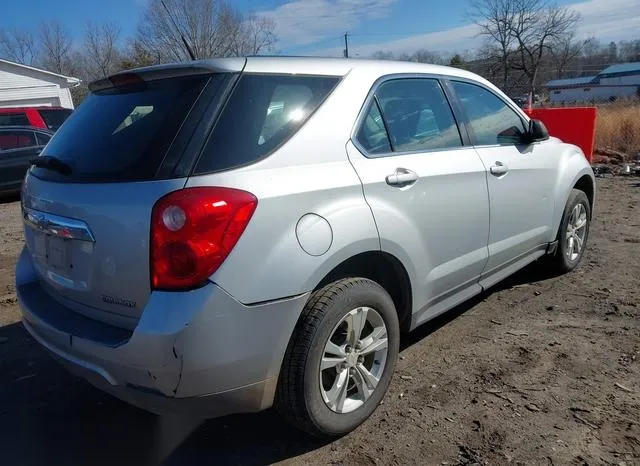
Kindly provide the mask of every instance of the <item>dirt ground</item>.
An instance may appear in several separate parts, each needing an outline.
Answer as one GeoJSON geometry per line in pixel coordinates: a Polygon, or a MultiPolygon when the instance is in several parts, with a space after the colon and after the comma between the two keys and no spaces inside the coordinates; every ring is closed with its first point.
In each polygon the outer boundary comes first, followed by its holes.
{"type": "Polygon", "coordinates": [[[284,424],[273,412],[231,417],[199,423],[192,420],[159,419],[109,397],[63,371],[21,328],[13,284],[13,266],[22,244],[18,201],[0,204],[0,465],[38,464],[91,465],[153,464],[162,461],[168,465],[255,464],[267,463],[353,465],[381,464],[470,465],[474,464],[621,465],[640,464],[640,179],[598,179],[597,205],[586,254],[580,267],[571,274],[550,278],[539,264],[528,268],[472,302],[453,311],[404,339],[400,360],[389,393],[375,414],[354,433],[327,445],[310,440],[284,424]]]}

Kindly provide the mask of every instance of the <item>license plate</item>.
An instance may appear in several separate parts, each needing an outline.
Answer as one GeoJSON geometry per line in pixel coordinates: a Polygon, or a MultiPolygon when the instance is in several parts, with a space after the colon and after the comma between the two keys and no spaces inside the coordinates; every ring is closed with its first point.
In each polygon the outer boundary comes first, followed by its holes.
{"type": "Polygon", "coordinates": [[[70,245],[69,241],[53,236],[45,236],[45,255],[47,266],[49,269],[59,274],[68,275],[71,267],[70,258],[70,245]]]}

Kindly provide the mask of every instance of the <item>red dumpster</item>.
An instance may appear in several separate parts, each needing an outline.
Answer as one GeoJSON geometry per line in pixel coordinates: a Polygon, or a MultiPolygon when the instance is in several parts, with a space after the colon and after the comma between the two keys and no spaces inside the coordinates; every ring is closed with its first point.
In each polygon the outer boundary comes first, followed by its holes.
{"type": "Polygon", "coordinates": [[[541,108],[525,109],[525,112],[532,118],[538,119],[544,123],[548,130],[551,136],[557,137],[564,142],[574,144],[582,149],[589,162],[591,162],[594,148],[596,117],[596,107],[573,107],[569,108],[541,108]]]}

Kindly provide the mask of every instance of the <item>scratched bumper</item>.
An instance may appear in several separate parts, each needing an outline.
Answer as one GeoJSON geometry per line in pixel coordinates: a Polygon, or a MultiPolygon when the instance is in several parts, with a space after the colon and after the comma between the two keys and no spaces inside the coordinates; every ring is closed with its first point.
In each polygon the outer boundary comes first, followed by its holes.
{"type": "Polygon", "coordinates": [[[276,382],[289,339],[308,294],[252,306],[244,306],[213,283],[189,292],[153,292],[134,331],[123,330],[82,316],[65,307],[50,296],[31,272],[29,255],[22,253],[16,269],[16,289],[25,327],[33,337],[72,372],[83,377],[96,386],[130,403],[156,413],[190,410],[209,417],[232,413],[260,411],[272,405],[276,382]]]}

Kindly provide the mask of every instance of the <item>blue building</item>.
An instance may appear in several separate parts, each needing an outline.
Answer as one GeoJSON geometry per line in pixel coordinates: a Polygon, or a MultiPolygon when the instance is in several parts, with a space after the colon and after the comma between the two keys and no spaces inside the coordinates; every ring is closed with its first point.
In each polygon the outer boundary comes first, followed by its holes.
{"type": "Polygon", "coordinates": [[[611,65],[594,76],[566,79],[550,80],[545,86],[549,92],[550,103],[593,102],[614,101],[618,99],[640,97],[640,62],[611,65]]]}

